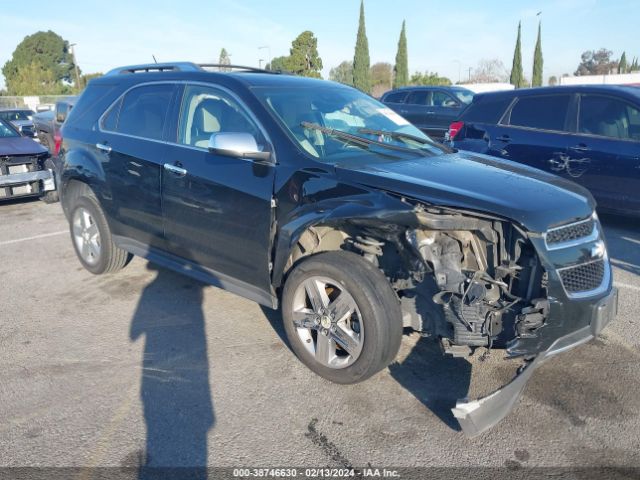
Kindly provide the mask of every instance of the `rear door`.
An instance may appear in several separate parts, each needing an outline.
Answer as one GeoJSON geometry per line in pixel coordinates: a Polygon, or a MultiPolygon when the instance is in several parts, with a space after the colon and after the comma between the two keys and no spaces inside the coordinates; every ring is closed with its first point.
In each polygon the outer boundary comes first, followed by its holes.
{"type": "Polygon", "coordinates": [[[640,212],[640,106],[614,96],[597,94],[581,94],[580,99],[576,134],[572,135],[568,153],[567,172],[572,175],[574,180],[589,189],[598,201],[599,206],[612,210],[640,212]]]}
{"type": "Polygon", "coordinates": [[[402,115],[402,111],[404,108],[404,104],[409,91],[403,90],[401,91],[393,91],[388,93],[383,96],[382,102],[387,106],[398,113],[402,115]]]}
{"type": "MultiPolygon", "coordinates": [[[[270,294],[270,247],[273,216],[271,203],[275,170],[275,164],[209,153],[208,145],[211,134],[221,132],[251,133],[264,151],[272,149],[264,131],[241,101],[229,91],[212,86],[186,85],[183,92],[176,136],[166,147],[166,157],[162,180],[162,192],[165,232],[172,254],[205,266],[219,274],[223,285],[227,276],[270,294]]],[[[242,293],[256,300],[255,295],[242,293]]]]}
{"type": "Polygon", "coordinates": [[[497,127],[491,131],[489,154],[529,165],[536,168],[562,175],[566,175],[566,163],[568,149],[571,139],[569,134],[573,127],[571,112],[574,112],[574,95],[568,94],[534,95],[528,95],[518,98],[497,127]]]}
{"type": "Polygon", "coordinates": [[[169,83],[159,83],[134,87],[109,109],[101,120],[97,143],[94,147],[96,156],[101,159],[108,182],[110,199],[105,199],[104,206],[108,208],[110,217],[117,222],[116,231],[124,235],[149,244],[160,243],[163,236],[163,223],[161,203],[161,173],[165,149],[165,143],[163,139],[169,108],[176,89],[176,85],[169,83]]]}

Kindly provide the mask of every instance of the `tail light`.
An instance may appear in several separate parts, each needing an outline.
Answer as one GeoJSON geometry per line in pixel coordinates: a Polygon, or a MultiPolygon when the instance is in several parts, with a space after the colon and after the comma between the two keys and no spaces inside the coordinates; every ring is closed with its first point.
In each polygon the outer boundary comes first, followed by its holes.
{"type": "Polygon", "coordinates": [[[59,153],[61,148],[62,142],[62,137],[60,133],[56,133],[54,136],[54,149],[53,153],[56,157],[59,153]]]}
{"type": "Polygon", "coordinates": [[[456,122],[451,123],[448,131],[448,137],[450,141],[454,140],[457,135],[464,126],[464,122],[460,121],[456,121],[456,122]]]}

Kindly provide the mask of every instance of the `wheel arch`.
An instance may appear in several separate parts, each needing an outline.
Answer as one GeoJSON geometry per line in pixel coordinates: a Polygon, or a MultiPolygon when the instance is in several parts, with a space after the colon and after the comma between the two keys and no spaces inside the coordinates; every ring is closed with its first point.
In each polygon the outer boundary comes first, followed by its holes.
{"type": "Polygon", "coordinates": [[[417,225],[415,206],[401,198],[382,192],[372,192],[347,198],[335,199],[317,203],[303,211],[296,211],[290,216],[291,220],[279,225],[274,254],[274,264],[272,280],[275,289],[280,287],[290,269],[303,258],[320,252],[341,250],[346,242],[354,240],[359,231],[374,240],[388,240],[389,232],[397,232],[398,228],[405,228],[417,225]]]}

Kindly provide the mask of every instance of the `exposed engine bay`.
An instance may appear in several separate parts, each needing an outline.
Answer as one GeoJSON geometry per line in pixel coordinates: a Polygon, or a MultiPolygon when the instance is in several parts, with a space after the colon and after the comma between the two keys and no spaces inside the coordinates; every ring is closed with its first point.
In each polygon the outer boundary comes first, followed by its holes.
{"type": "Polygon", "coordinates": [[[418,222],[417,228],[368,229],[366,225],[347,239],[347,245],[377,264],[386,274],[401,301],[404,325],[422,334],[440,338],[446,353],[457,356],[467,356],[477,347],[504,348],[516,337],[536,336],[536,330],[545,324],[549,308],[546,288],[547,276],[526,234],[511,224],[497,219],[483,219],[449,212],[420,210],[416,214],[418,222]]]}

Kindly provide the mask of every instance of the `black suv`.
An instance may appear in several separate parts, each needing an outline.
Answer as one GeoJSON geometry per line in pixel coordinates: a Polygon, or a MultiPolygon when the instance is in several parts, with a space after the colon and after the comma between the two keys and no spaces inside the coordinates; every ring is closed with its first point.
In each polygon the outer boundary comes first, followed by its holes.
{"type": "Polygon", "coordinates": [[[565,86],[553,88],[526,89],[477,95],[458,120],[451,125],[449,137],[456,148],[487,154],[522,163],[560,175],[589,189],[597,201],[599,209],[621,214],[640,216],[640,93],[640,88],[605,85],[565,86]]]}
{"type": "Polygon", "coordinates": [[[594,337],[615,314],[616,296],[603,236],[590,193],[577,185],[544,172],[486,156],[453,152],[435,143],[393,111],[356,89],[330,82],[246,69],[229,72],[208,71],[209,66],[182,63],[123,67],[91,82],[69,115],[62,130],[60,191],[75,250],[84,267],[95,275],[119,270],[134,254],[271,307],[280,309],[293,352],[314,372],[337,383],[358,383],[393,362],[405,327],[440,340],[448,353],[465,356],[478,347],[505,348],[509,356],[522,357],[525,367],[508,387],[479,401],[459,403],[453,412],[467,433],[475,434],[493,425],[508,412],[537,365],[549,357],[594,337]]]}

